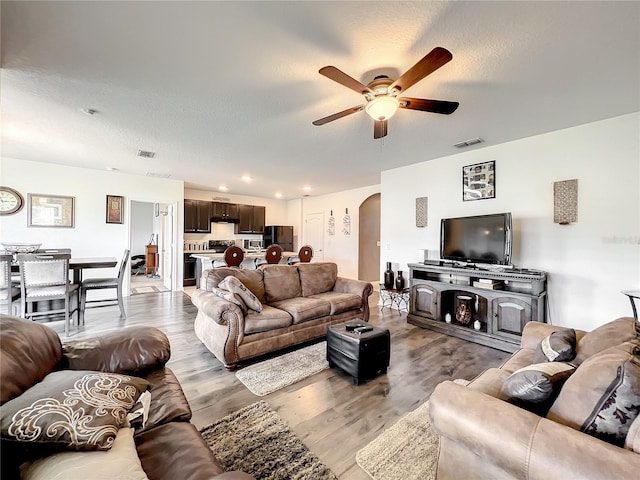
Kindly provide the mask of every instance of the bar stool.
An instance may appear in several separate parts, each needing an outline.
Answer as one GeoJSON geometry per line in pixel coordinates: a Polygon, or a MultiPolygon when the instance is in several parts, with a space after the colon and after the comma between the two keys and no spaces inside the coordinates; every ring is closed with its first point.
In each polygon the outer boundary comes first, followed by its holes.
{"type": "Polygon", "coordinates": [[[224,259],[227,266],[240,268],[242,263],[244,259],[244,253],[243,249],[237,246],[230,246],[225,250],[224,255],[224,259]]]}
{"type": "Polygon", "coordinates": [[[265,263],[270,264],[278,264],[282,257],[282,249],[278,244],[273,244],[267,248],[264,259],[256,259],[255,262],[256,267],[265,263]]]}

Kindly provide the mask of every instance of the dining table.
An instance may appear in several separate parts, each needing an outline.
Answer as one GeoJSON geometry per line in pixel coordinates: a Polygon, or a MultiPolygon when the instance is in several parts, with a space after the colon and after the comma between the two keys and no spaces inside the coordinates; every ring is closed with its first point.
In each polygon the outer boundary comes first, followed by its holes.
{"type": "Polygon", "coordinates": [[[69,269],[73,271],[73,284],[81,285],[84,269],[108,268],[116,267],[118,260],[114,257],[94,257],[76,258],[72,257],[69,261],[69,269]]]}

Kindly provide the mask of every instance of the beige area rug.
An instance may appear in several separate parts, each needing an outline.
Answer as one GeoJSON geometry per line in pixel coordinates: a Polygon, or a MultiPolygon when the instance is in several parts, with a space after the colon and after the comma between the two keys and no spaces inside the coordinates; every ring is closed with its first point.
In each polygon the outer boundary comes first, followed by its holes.
{"type": "MultiPolygon", "coordinates": [[[[356,462],[373,480],[435,480],[437,463],[439,451],[439,442],[438,435],[432,430],[429,419],[429,405],[428,401],[415,410],[402,417],[397,423],[385,431],[356,454],[356,462]]],[[[457,379],[453,381],[466,386],[469,381],[457,379]]]]}
{"type": "Polygon", "coordinates": [[[238,370],[235,375],[251,392],[258,396],[264,396],[329,368],[326,358],[326,341],[303,348],[238,370]]]}
{"type": "Polygon", "coordinates": [[[337,480],[336,476],[291,432],[286,422],[279,417],[265,401],[260,401],[227,416],[200,431],[202,436],[226,471],[240,470],[252,475],[258,480],[337,480]]]}

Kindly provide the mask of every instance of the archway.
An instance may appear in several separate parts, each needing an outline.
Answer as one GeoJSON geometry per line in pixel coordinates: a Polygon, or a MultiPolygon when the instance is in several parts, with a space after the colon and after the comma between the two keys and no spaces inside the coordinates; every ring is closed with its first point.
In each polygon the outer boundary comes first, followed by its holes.
{"type": "Polygon", "coordinates": [[[371,282],[377,285],[380,280],[380,215],[381,195],[378,193],[367,198],[359,207],[359,238],[358,261],[358,279],[371,282]]]}

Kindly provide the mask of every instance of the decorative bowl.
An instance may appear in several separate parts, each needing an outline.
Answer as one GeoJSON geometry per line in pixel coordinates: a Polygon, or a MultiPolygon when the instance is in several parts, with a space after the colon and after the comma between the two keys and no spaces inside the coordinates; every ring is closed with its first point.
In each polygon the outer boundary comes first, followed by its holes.
{"type": "Polygon", "coordinates": [[[22,253],[33,253],[37,251],[41,247],[42,243],[7,243],[1,242],[2,245],[7,253],[13,254],[22,253]]]}

